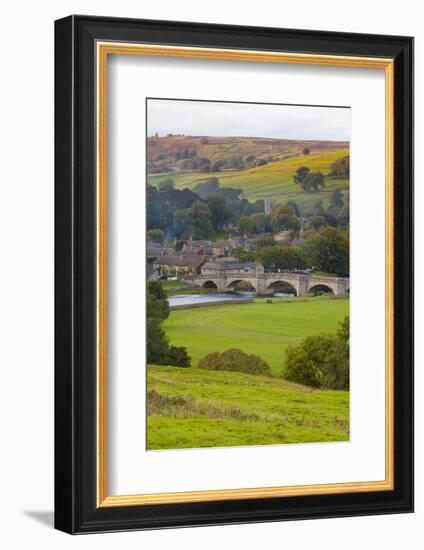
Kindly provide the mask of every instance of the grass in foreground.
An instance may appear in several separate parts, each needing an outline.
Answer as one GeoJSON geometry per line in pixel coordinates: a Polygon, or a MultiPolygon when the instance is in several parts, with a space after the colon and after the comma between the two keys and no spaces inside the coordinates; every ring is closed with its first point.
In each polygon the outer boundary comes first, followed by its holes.
{"type": "Polygon", "coordinates": [[[253,303],[222,305],[204,308],[173,310],[163,326],[173,345],[186,347],[192,359],[192,366],[196,366],[199,359],[212,352],[222,352],[230,348],[237,348],[247,353],[252,353],[259,356],[268,362],[274,375],[280,376],[283,366],[284,351],[287,345],[297,343],[306,336],[327,332],[335,332],[343,318],[349,314],[349,302],[348,298],[334,299],[327,297],[319,297],[311,298],[304,297],[300,298],[284,299],[273,298],[271,304],[265,299],[258,299],[253,303]]]}
{"type": "Polygon", "coordinates": [[[317,391],[279,379],[231,372],[207,371],[193,368],[185,369],[175,367],[150,365],[148,369],[148,388],[151,396],[148,417],[147,446],[150,450],[276,444],[345,441],[349,439],[349,392],[337,391],[317,391]]]}

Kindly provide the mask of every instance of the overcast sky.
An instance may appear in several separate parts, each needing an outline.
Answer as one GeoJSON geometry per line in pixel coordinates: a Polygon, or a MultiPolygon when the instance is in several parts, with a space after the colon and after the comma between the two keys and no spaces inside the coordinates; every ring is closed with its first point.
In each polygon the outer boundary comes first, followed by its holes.
{"type": "Polygon", "coordinates": [[[270,105],[191,101],[161,100],[148,100],[148,135],[152,137],[157,131],[160,136],[172,133],[190,135],[264,137],[306,140],[335,140],[350,141],[350,108],[319,107],[284,105],[270,105]]]}

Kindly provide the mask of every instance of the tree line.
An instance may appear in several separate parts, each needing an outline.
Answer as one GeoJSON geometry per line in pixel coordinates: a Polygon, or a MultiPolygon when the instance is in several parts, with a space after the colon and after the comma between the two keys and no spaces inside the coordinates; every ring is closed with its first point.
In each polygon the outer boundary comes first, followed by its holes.
{"type": "Polygon", "coordinates": [[[155,187],[147,184],[147,230],[162,230],[167,239],[177,238],[210,239],[222,232],[226,225],[230,222],[237,224],[240,217],[262,212],[264,208],[264,201],[257,201],[252,203],[241,197],[242,191],[239,189],[220,187],[219,182],[215,177],[198,184],[191,190],[187,189],[177,190],[172,179],[168,178],[155,187]]]}

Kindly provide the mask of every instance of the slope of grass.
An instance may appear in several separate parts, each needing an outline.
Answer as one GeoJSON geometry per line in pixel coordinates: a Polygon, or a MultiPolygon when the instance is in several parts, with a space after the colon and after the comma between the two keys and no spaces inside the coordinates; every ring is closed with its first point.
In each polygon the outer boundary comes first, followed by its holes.
{"type": "Polygon", "coordinates": [[[173,345],[185,346],[192,359],[192,366],[196,366],[198,360],[207,354],[216,351],[222,352],[230,348],[238,348],[248,353],[254,353],[267,361],[275,375],[280,375],[283,365],[284,351],[288,344],[296,343],[306,336],[323,332],[334,332],[338,327],[339,322],[349,313],[349,299],[332,299],[328,297],[280,299],[274,297],[271,304],[264,299],[258,299],[253,303],[218,305],[213,307],[171,311],[170,317],[166,320],[163,326],[173,345]]]}
{"type": "Polygon", "coordinates": [[[172,177],[178,189],[188,188],[192,189],[199,181],[203,181],[212,177],[218,177],[221,187],[230,187],[242,189],[244,197],[251,201],[262,199],[275,199],[281,201],[295,200],[303,210],[309,208],[318,198],[327,206],[330,193],[335,189],[349,190],[349,180],[326,178],[326,188],[318,193],[305,193],[298,185],[293,182],[293,175],[300,166],[307,166],[313,171],[320,171],[326,175],[334,161],[349,154],[348,148],[328,152],[296,156],[283,160],[274,162],[247,170],[239,171],[226,171],[215,173],[204,174],[197,172],[183,172],[167,175],[149,175],[147,179],[149,184],[156,185],[166,177],[172,177]]]}
{"type": "Polygon", "coordinates": [[[185,369],[152,365],[148,367],[148,390],[154,390],[161,402],[165,401],[167,406],[151,406],[149,410],[147,436],[147,449],[170,449],[315,442],[334,441],[346,441],[349,437],[349,393],[340,391],[316,391],[278,379],[230,372],[208,371],[193,368],[185,369]]]}

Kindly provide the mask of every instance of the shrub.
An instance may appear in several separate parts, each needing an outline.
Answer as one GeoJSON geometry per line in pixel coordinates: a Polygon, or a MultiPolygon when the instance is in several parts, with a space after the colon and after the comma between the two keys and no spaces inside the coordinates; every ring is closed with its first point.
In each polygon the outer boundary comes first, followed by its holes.
{"type": "Polygon", "coordinates": [[[347,316],[341,324],[341,328],[334,334],[323,334],[307,337],[297,345],[288,346],[285,353],[285,368],[282,375],[288,380],[317,388],[345,390],[349,390],[349,320],[347,316]]]}
{"type": "Polygon", "coordinates": [[[261,358],[253,354],[249,355],[238,349],[230,349],[222,353],[216,352],[207,355],[199,361],[197,367],[202,369],[241,372],[246,374],[271,376],[271,370],[268,364],[261,358]]]}
{"type": "Polygon", "coordinates": [[[191,359],[187,352],[186,348],[184,347],[170,346],[169,350],[167,354],[167,361],[169,365],[180,367],[187,368],[191,366],[191,359]]]}

